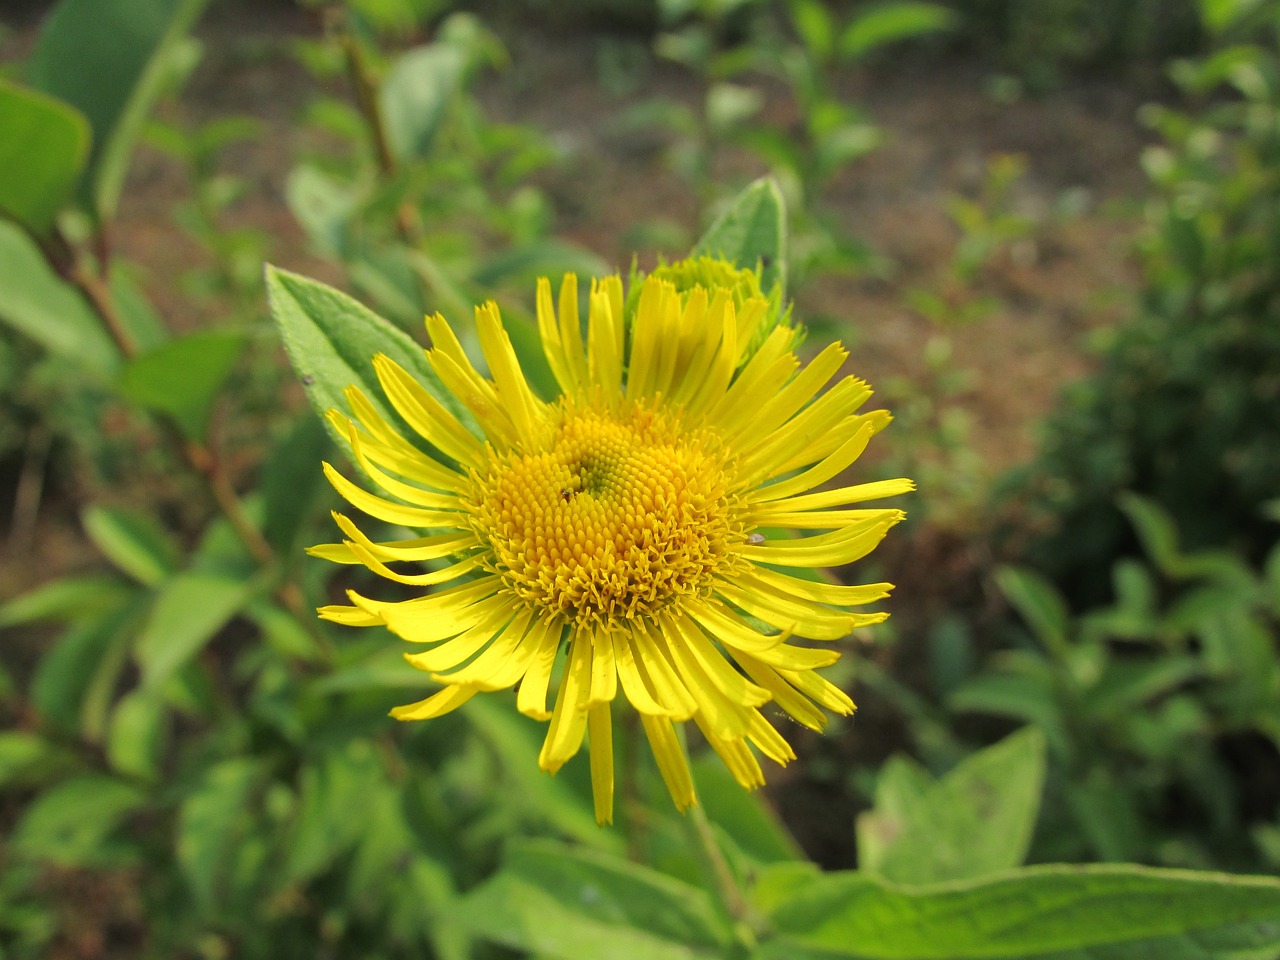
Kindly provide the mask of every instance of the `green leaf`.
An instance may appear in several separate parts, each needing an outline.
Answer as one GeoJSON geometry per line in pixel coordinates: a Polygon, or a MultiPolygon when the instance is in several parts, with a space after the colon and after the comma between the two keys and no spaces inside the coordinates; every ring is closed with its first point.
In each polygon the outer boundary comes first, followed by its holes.
{"type": "Polygon", "coordinates": [[[777,183],[771,178],[761,178],[745,188],[707,230],[691,252],[693,256],[709,255],[721,257],[741,267],[752,269],[759,263],[762,267],[761,289],[769,293],[776,285],[784,301],[787,270],[787,241],[785,203],[777,183]]]}
{"type": "Polygon", "coordinates": [[[327,256],[343,258],[348,251],[348,226],[359,207],[361,196],[355,188],[313,166],[304,163],[294,168],[287,178],[285,189],[285,202],[317,251],[327,256]]]}
{"type": "Polygon", "coordinates": [[[0,79],[0,128],[6,132],[0,143],[0,213],[10,216],[36,235],[47,235],[60,210],[74,191],[88,154],[91,130],[86,119],[70,105],[36,91],[26,89],[0,79]]]}
{"type": "Polygon", "coordinates": [[[608,960],[688,960],[723,956],[733,937],[705,891],[625,860],[546,841],[513,842],[502,871],[463,900],[462,917],[475,936],[548,958],[608,960]]]}
{"type": "Polygon", "coordinates": [[[65,768],[75,766],[76,758],[71,752],[33,733],[15,730],[11,731],[0,731],[0,788],[12,786],[26,786],[40,781],[65,768]]]}
{"type": "Polygon", "coordinates": [[[514,282],[532,289],[539,276],[552,277],[553,287],[558,287],[559,277],[571,271],[581,277],[603,277],[615,272],[605,261],[593,253],[575,244],[543,239],[506,249],[486,258],[471,275],[470,280],[482,288],[490,288],[505,282],[514,282]]]}
{"type": "Polygon", "coordinates": [[[319,420],[304,411],[287,436],[275,446],[262,471],[262,491],[264,499],[263,537],[282,555],[288,557],[297,550],[299,537],[306,523],[313,515],[321,491],[326,485],[319,464],[328,457],[331,446],[327,433],[319,420]]]}
{"type": "Polygon", "coordinates": [[[1134,527],[1146,554],[1161,572],[1171,576],[1178,576],[1183,560],[1179,546],[1177,530],[1172,518],[1155,502],[1135,494],[1127,493],[1120,496],[1119,505],[1134,527]]]}
{"type": "Polygon", "coordinates": [[[467,64],[467,56],[463,50],[453,45],[437,43],[407,51],[392,64],[378,93],[379,107],[392,154],[399,163],[410,163],[426,156],[457,92],[467,64]]]}
{"type": "Polygon", "coordinates": [[[120,699],[112,713],[106,745],[107,757],[113,769],[120,773],[152,780],[158,773],[161,758],[168,739],[168,712],[161,698],[145,691],[133,691],[120,699]]]}
{"type": "Polygon", "coordinates": [[[73,105],[83,113],[92,128],[93,145],[81,191],[82,202],[102,221],[113,217],[132,148],[146,116],[168,80],[171,55],[208,0],[63,0],[47,18],[28,64],[28,79],[31,85],[73,105]]]}
{"type": "Polygon", "coordinates": [[[247,807],[252,794],[262,775],[261,762],[255,758],[239,757],[223,761],[205,770],[197,786],[182,804],[178,817],[176,843],[177,860],[200,905],[206,910],[218,902],[227,875],[229,858],[234,855],[243,825],[248,818],[247,807]]]}
{"type": "Polygon", "coordinates": [[[718,757],[709,756],[693,761],[693,776],[698,788],[699,799],[712,823],[741,854],[757,863],[766,864],[803,859],[803,852],[777,816],[763,801],[759,794],[743,790],[718,757]]]}
{"type": "Polygon", "coordinates": [[[85,509],[81,519],[87,536],[116,567],[142,584],[153,587],[178,567],[181,551],[169,535],[150,515],[127,509],[94,505],[85,509]]]}
{"type": "Polygon", "coordinates": [[[937,4],[918,2],[894,2],[870,10],[855,17],[840,37],[839,50],[841,57],[846,60],[859,59],[879,48],[903,40],[951,28],[956,22],[955,13],[937,4]]]}
{"type": "Polygon", "coordinates": [[[55,355],[67,359],[83,371],[104,382],[112,377],[120,362],[119,351],[84,298],[52,271],[36,244],[17,225],[0,220],[0,320],[55,355]]]}
{"type": "Polygon", "coordinates": [[[882,805],[879,794],[875,809],[857,819],[861,869],[896,882],[916,884],[976,878],[1020,865],[1030,845],[1045,775],[1045,739],[1036,728],[1027,728],[965,759],[940,781],[914,796],[900,794],[882,805]]]}
{"type": "Polygon", "coordinates": [[[68,729],[78,729],[86,738],[96,742],[102,732],[106,714],[106,692],[113,691],[127,658],[127,649],[144,603],[142,597],[98,617],[78,623],[64,632],[50,651],[42,658],[31,683],[31,699],[41,716],[68,729]]]}
{"type": "Polygon", "coordinates": [[[1261,0],[1199,0],[1199,11],[1202,19],[1211,33],[1220,34],[1240,21],[1262,5],[1261,0]]]}
{"type": "Polygon", "coordinates": [[[83,776],[66,781],[40,795],[31,805],[13,830],[12,849],[23,856],[67,867],[104,865],[118,859],[118,847],[112,843],[112,835],[127,816],[141,806],[144,798],[139,789],[118,779],[105,776],[83,776]]]}
{"type": "Polygon", "coordinates": [[[160,587],[149,615],[135,643],[134,652],[142,671],[144,687],[155,689],[199,652],[249,600],[258,588],[254,582],[203,573],[183,572],[171,577],[160,587]]]}
{"type": "Polygon", "coordinates": [[[789,5],[792,20],[797,32],[813,58],[822,63],[828,61],[833,51],[833,43],[835,27],[828,7],[819,0],[791,0],[789,5]]]}
{"type": "Polygon", "coordinates": [[[245,345],[245,337],[241,334],[211,331],[195,333],[169,341],[129,362],[122,372],[119,385],[122,394],[133,403],[152,411],[170,416],[189,439],[204,440],[209,418],[221,387],[231,372],[245,345]]]}
{"type": "Polygon", "coordinates": [[[304,882],[323,871],[337,858],[355,846],[364,832],[364,824],[351,813],[373,802],[372,796],[390,789],[382,763],[371,742],[366,740],[351,740],[339,749],[330,750],[302,769],[299,779],[301,804],[288,845],[288,857],[283,870],[283,881],[290,883],[304,882]]]}
{"type": "Polygon", "coordinates": [[[45,584],[0,605],[0,627],[47,621],[70,623],[98,616],[117,608],[135,594],[137,588],[113,576],[86,575],[64,577],[45,584]]]}
{"type": "Polygon", "coordinates": [[[521,812],[531,818],[540,817],[560,835],[572,838],[579,842],[620,852],[622,848],[619,836],[608,831],[602,831],[595,821],[593,809],[588,799],[576,792],[564,778],[549,777],[527,758],[536,755],[545,732],[542,725],[519,714],[512,703],[493,696],[474,699],[466,705],[467,720],[498,758],[519,800],[521,812]]]}
{"type": "Polygon", "coordinates": [[[803,883],[792,882],[756,891],[758,904],[769,916],[776,934],[754,956],[762,960],[817,958],[860,960],[967,960],[1009,958],[1034,960],[1254,960],[1280,951],[1280,879],[1113,865],[1053,866],[1017,870],[987,880],[918,887],[896,886],[867,875],[848,872],[811,876],[803,883]]]}
{"type": "Polygon", "coordinates": [[[995,574],[997,584],[1008,600],[1019,612],[1048,651],[1056,656],[1064,653],[1068,645],[1069,612],[1061,596],[1049,581],[1032,571],[1011,567],[1002,567],[995,574]]]}
{"type": "MultiPolygon", "coordinates": [[[[343,391],[353,384],[363,392],[378,413],[390,424],[403,423],[385,400],[372,365],[373,356],[381,351],[402,367],[467,425],[473,421],[469,413],[444,389],[426,361],[424,351],[408,335],[346,295],[322,283],[269,266],[266,280],[270,306],[292,365],[306,388],[313,405],[322,418],[328,409],[348,410],[343,391]]],[[[416,434],[406,428],[402,432],[410,442],[415,442],[416,434]]],[[[349,447],[348,438],[334,434],[344,449],[349,447]]]]}

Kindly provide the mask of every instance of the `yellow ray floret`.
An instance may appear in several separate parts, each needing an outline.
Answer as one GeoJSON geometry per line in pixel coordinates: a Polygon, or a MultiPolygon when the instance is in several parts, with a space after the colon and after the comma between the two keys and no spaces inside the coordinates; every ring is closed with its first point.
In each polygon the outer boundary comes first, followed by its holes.
{"type": "Polygon", "coordinates": [[[853,711],[848,695],[815,673],[840,656],[830,642],[887,616],[851,610],[887,597],[891,584],[850,585],[805,577],[799,569],[838,566],[865,556],[904,515],[896,509],[851,506],[913,490],[907,479],[858,482],[817,490],[847,472],[890,418],[884,411],[858,412],[872,391],[850,375],[828,386],[846,363],[846,349],[833,343],[804,365],[794,352],[795,330],[776,321],[776,305],[749,288],[685,286],[652,275],[628,298],[618,277],[592,281],[582,318],[577,279],[570,274],[555,295],[546,278],[536,285],[536,325],[559,394],[540,398],[529,385],[495,303],[477,307],[475,333],[489,374],[481,373],[444,317],[429,316],[427,362],[449,396],[435,394],[384,354],[370,360],[397,421],[392,423],[355,387],[346,392],[351,415],[330,411],[330,422],[349,439],[356,464],[378,493],[370,493],[327,464],[324,471],[343,498],[372,517],[421,532],[407,539],[377,542],[342,514],[334,514],[344,540],[311,548],[311,554],[339,563],[362,565],[382,578],[424,589],[412,600],[384,601],[351,591],[350,604],[322,607],[321,617],[349,626],[383,625],[416,647],[406,657],[442,689],[391,714],[402,720],[430,719],[458,708],[478,692],[518,688],[517,709],[549,725],[538,763],[553,774],[587,743],[597,820],[611,821],[614,786],[612,707],[619,699],[638,712],[660,775],[681,811],[697,801],[678,724],[692,721],[744,788],[764,783],[759,755],[784,765],[795,753],[765,715],[781,711],[808,728],[823,729],[828,714],[853,711]]]}

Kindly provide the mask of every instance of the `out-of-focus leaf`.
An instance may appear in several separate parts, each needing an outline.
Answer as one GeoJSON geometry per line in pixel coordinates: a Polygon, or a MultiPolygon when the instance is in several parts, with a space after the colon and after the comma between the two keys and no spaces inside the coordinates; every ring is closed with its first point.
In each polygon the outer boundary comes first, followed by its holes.
{"type": "Polygon", "coordinates": [[[116,567],[144,585],[153,586],[177,568],[181,556],[178,546],[150,515],[135,511],[93,504],[82,513],[82,523],[89,538],[116,567]]]}
{"type": "Polygon", "coordinates": [[[1222,33],[1252,12],[1262,6],[1261,0],[1199,0],[1199,10],[1202,20],[1212,33],[1222,33]]]}
{"type": "Polygon", "coordinates": [[[691,254],[723,257],[741,267],[750,269],[761,264],[761,289],[769,293],[776,285],[784,301],[787,270],[787,242],[785,205],[781,191],[773,178],[761,178],[748,186],[735,198],[731,206],[720,215],[695,245],[691,254]]]}
{"type": "Polygon", "coordinates": [[[142,806],[145,797],[138,788],[115,778],[104,776],[83,776],[66,781],[43,793],[33,802],[15,828],[12,838],[12,849],[20,855],[66,867],[100,866],[119,858],[119,849],[111,843],[111,836],[128,815],[142,806]]]}
{"type": "Polygon", "coordinates": [[[66,630],[41,660],[31,683],[31,699],[38,712],[45,718],[69,730],[78,730],[90,740],[97,741],[105,721],[104,689],[113,690],[127,658],[127,648],[143,606],[143,598],[139,598],[101,616],[78,623],[66,630]]]}
{"type": "Polygon", "coordinates": [[[943,6],[922,2],[892,2],[857,15],[840,36],[838,48],[840,56],[846,60],[858,59],[879,48],[902,40],[951,28],[956,20],[955,14],[943,6]]]}
{"type": "Polygon", "coordinates": [[[571,272],[583,277],[603,277],[616,272],[604,260],[582,247],[558,241],[537,241],[503,251],[485,260],[472,275],[473,282],[482,287],[491,287],[514,280],[531,288],[539,276],[552,277],[553,287],[558,287],[558,281],[563,274],[571,272]]]}
{"type": "Polygon", "coordinates": [[[45,584],[0,605],[0,627],[44,621],[70,623],[98,616],[118,607],[136,593],[137,588],[113,576],[86,575],[65,577],[45,584]]]}
{"type": "Polygon", "coordinates": [[[379,106],[392,154],[399,163],[408,163],[423,157],[429,152],[436,134],[459,87],[467,62],[466,54],[462,49],[448,44],[436,43],[409,51],[398,58],[391,67],[378,93],[379,106]]]}
{"type": "Polygon", "coordinates": [[[270,602],[260,600],[250,602],[244,614],[257,625],[265,643],[275,651],[285,656],[313,662],[321,658],[321,652],[316,641],[293,614],[270,602]]]}
{"type": "Polygon", "coordinates": [[[691,960],[724,956],[733,936],[705,891],[620,858],[548,842],[532,841],[512,844],[502,871],[463,900],[461,916],[476,937],[526,951],[543,958],[610,960],[691,960]]]}
{"type": "Polygon", "coordinates": [[[131,401],[149,410],[169,415],[190,439],[204,440],[209,418],[220,389],[232,370],[245,345],[245,337],[239,334],[213,331],[196,333],[169,341],[155,349],[130,361],[123,370],[119,384],[122,394],[131,401]]]}
{"type": "Polygon", "coordinates": [[[878,801],[875,809],[857,819],[861,868],[895,882],[917,884],[972,879],[1021,865],[1029,846],[1039,807],[1045,772],[1045,740],[1036,728],[1027,728],[971,756],[904,808],[886,809],[878,801]]]}
{"type": "Polygon", "coordinates": [[[155,778],[168,737],[168,713],[160,697],[144,691],[133,691],[119,700],[112,712],[106,744],[107,757],[113,769],[122,774],[148,779],[155,778]]]}
{"type": "Polygon", "coordinates": [[[112,266],[110,280],[111,292],[123,330],[137,351],[145,353],[157,348],[169,339],[171,335],[163,320],[148,300],[135,275],[136,269],[131,263],[116,261],[112,266]]]}
{"type": "Polygon", "coordinates": [[[1034,634],[1051,654],[1058,656],[1063,655],[1068,643],[1069,612],[1061,596],[1045,578],[1029,570],[1010,567],[1003,567],[996,572],[996,581],[1001,590],[1030,626],[1034,634]]]}
{"type": "Polygon", "coordinates": [[[304,768],[300,777],[301,804],[288,845],[288,857],[283,870],[283,881],[290,883],[303,882],[314,876],[355,845],[363,832],[363,823],[351,813],[371,803],[371,795],[389,789],[385,772],[372,744],[365,740],[352,740],[340,749],[329,750],[304,768]]]}
{"type": "Polygon", "coordinates": [[[359,207],[360,198],[355,189],[310,165],[302,164],[291,171],[286,183],[285,200],[292,213],[318,251],[329,256],[344,256],[348,251],[348,224],[359,207]]]}
{"type": "MultiPolygon", "coordinates": [[[[423,350],[407,335],[348,296],[324,284],[269,266],[266,280],[272,313],[277,323],[289,357],[317,412],[323,417],[328,409],[348,410],[343,391],[351,385],[360,389],[379,414],[391,424],[403,423],[385,400],[371,361],[380,352],[394,360],[467,425],[473,418],[441,385],[427,363],[423,350]]],[[[347,436],[335,436],[344,449],[350,447],[347,436]]],[[[405,426],[402,433],[412,442],[415,434],[405,426]]]]}
{"type": "Polygon", "coordinates": [[[65,358],[98,380],[105,381],[112,377],[120,362],[120,354],[101,322],[82,296],[53,272],[33,241],[17,225],[0,220],[0,320],[57,356],[65,358]]]}
{"type": "Polygon", "coordinates": [[[197,786],[182,804],[178,818],[176,848],[177,860],[199,903],[206,909],[218,902],[228,869],[228,859],[236,854],[236,842],[242,825],[247,818],[247,803],[262,775],[261,760],[248,757],[236,757],[219,763],[204,771],[197,786]]]}
{"type": "Polygon", "coordinates": [[[1043,661],[1036,667],[1026,659],[1012,661],[1027,669],[1002,673],[983,673],[965,682],[947,698],[947,704],[950,709],[963,712],[979,712],[1008,717],[1037,725],[1044,732],[1050,747],[1057,756],[1065,759],[1071,757],[1071,741],[1054,686],[1052,672],[1043,661]]]}
{"type": "Polygon", "coordinates": [[[834,50],[835,28],[830,11],[820,0],[790,0],[789,4],[792,21],[801,39],[812,57],[819,62],[827,62],[834,50]]]}
{"type": "Polygon", "coordinates": [[[252,581],[193,572],[182,572],[171,577],[160,587],[149,615],[135,643],[135,656],[142,670],[144,687],[156,689],[204,647],[248,601],[258,586],[252,581]]]}
{"type": "Polygon", "coordinates": [[[93,132],[93,145],[80,194],[87,207],[103,220],[112,219],[134,142],[149,111],[168,79],[170,58],[208,0],[62,0],[47,18],[27,67],[30,84],[75,106],[86,116],[93,132]]]}
{"type": "Polygon", "coordinates": [[[54,744],[42,737],[29,731],[0,731],[0,788],[16,785],[27,785],[38,782],[58,771],[74,767],[77,761],[73,754],[65,748],[54,744]]]}
{"type": "Polygon", "coordinates": [[[318,419],[304,411],[287,436],[275,446],[263,469],[262,478],[264,537],[281,555],[288,556],[295,550],[300,532],[316,506],[320,491],[326,486],[320,465],[331,448],[329,437],[318,419]]]}
{"type": "Polygon", "coordinates": [[[803,859],[803,854],[795,840],[787,831],[773,810],[769,808],[758,794],[744,791],[718,757],[707,756],[693,762],[693,775],[698,788],[699,801],[704,807],[711,822],[744,856],[757,863],[774,863],[803,859]]]}
{"type": "Polygon", "coordinates": [[[1280,879],[1114,865],[1052,866],[1013,871],[984,880],[917,887],[896,886],[863,873],[844,872],[812,875],[757,892],[757,905],[769,918],[776,934],[753,955],[761,960],[975,960],[1148,960],[1156,957],[1183,960],[1244,960],[1273,955],[1280,949],[1280,879]]]}
{"type": "Polygon", "coordinates": [[[49,231],[58,212],[73,193],[88,155],[90,136],[88,121],[77,110],[60,100],[0,79],[0,129],[6,132],[0,143],[0,213],[11,217],[36,235],[44,235],[49,231]]]}
{"type": "Polygon", "coordinates": [[[550,777],[527,759],[536,753],[544,732],[541,726],[518,713],[512,703],[505,703],[498,697],[473,698],[466,706],[466,715],[473,727],[500,759],[500,766],[507,771],[515,791],[520,797],[524,814],[543,818],[561,834],[590,845],[621,852],[619,837],[597,827],[590,801],[575,792],[563,778],[550,777]]]}

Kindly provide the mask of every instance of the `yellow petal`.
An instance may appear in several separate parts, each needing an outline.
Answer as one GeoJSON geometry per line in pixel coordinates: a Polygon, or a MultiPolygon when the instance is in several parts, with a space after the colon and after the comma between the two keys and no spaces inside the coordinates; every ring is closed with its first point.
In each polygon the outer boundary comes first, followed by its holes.
{"type": "Polygon", "coordinates": [[[683,749],[675,734],[672,723],[668,718],[641,713],[641,721],[661,775],[676,807],[682,812],[696,802],[696,796],[687,760],[683,749]]]}
{"type": "Polygon", "coordinates": [[[430,697],[412,704],[395,707],[389,712],[393,718],[404,721],[432,719],[452,711],[474,696],[477,691],[469,688],[449,686],[430,697]]]}
{"type": "Polygon", "coordinates": [[[613,818],[614,774],[611,713],[609,703],[603,702],[590,706],[587,713],[589,753],[595,817],[600,826],[612,823],[613,818]]]}
{"type": "Polygon", "coordinates": [[[539,767],[551,773],[557,772],[579,749],[586,730],[587,718],[587,697],[589,692],[592,649],[588,638],[581,634],[577,634],[570,640],[569,661],[563,675],[546,737],[539,756],[539,767]]]}
{"type": "Polygon", "coordinates": [[[555,660],[559,650],[563,625],[557,619],[541,622],[543,630],[540,636],[541,641],[532,660],[521,681],[517,699],[517,708],[521,713],[540,721],[547,721],[552,715],[546,708],[546,696],[555,660]]]}

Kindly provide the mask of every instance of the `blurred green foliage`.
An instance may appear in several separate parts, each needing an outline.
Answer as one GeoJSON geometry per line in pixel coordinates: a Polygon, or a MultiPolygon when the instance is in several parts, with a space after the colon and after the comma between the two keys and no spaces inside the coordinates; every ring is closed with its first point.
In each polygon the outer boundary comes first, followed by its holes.
{"type": "Polygon", "coordinates": [[[1273,173],[1280,164],[1280,55],[1275,47],[1280,9],[1272,3],[1236,4],[1237,17],[1223,16],[1220,48],[1204,59],[1175,63],[1171,76],[1199,108],[1150,107],[1144,115],[1163,142],[1148,149],[1142,161],[1152,183],[1141,247],[1144,276],[1139,313],[1129,322],[1101,333],[1098,370],[1066,392],[1061,410],[1047,421],[1040,456],[1013,484],[1025,490],[1034,509],[1050,515],[1049,530],[1026,547],[1028,559],[1062,585],[1074,603],[1094,603],[1105,597],[1108,564],[1097,561],[1130,553],[1134,544],[1115,500],[1126,489],[1152,498],[1169,510],[1190,547],[1232,547],[1254,562],[1261,559],[1275,538],[1261,521],[1261,508],[1280,488],[1280,327],[1273,321],[1280,290],[1280,184],[1273,173]]]}
{"type": "MultiPolygon", "coordinates": [[[[1280,882],[1114,865],[1023,867],[1025,861],[1101,859],[1272,872],[1280,867],[1280,827],[1262,776],[1280,744],[1280,553],[1261,515],[1277,492],[1275,287],[1277,3],[1205,0],[1200,11],[1216,52],[1174,71],[1197,110],[1155,109],[1143,315],[1112,333],[1101,368],[1049,426],[1040,507],[1066,529],[994,576],[1022,625],[979,639],[958,610],[932,626],[936,689],[924,694],[867,666],[867,684],[897,690],[918,753],[857,771],[867,802],[848,789],[829,808],[859,840],[859,869],[819,872],[765,803],[739,789],[719,765],[694,763],[706,819],[672,813],[655,773],[621,746],[628,781],[616,831],[596,828],[583,764],[548,778],[533,763],[541,730],[494,696],[431,724],[391,725],[384,712],[423,682],[383,638],[334,640],[310,610],[360,581],[302,558],[331,504],[318,465],[334,446],[279,362],[259,268],[273,238],[229,225],[247,180],[227,171],[226,152],[267,133],[245,116],[195,123],[152,108],[180,91],[202,53],[189,32],[203,5],[195,0],[62,1],[47,20],[28,63],[0,83],[0,455],[24,448],[23,476],[77,472],[58,506],[78,525],[83,564],[0,604],[0,824],[0,957],[487,957],[1013,958],[1273,955],[1280,946],[1280,882]],[[109,240],[139,138],[178,161],[191,190],[172,215],[202,259],[173,285],[193,313],[221,320],[180,334],[159,314],[109,240]],[[1024,727],[987,747],[967,723],[977,714],[1024,727]],[[1079,587],[1110,573],[1107,600],[1079,587]]],[[[492,120],[476,87],[508,54],[483,19],[434,0],[311,2],[325,31],[291,49],[316,84],[285,198],[317,257],[373,308],[297,274],[273,273],[272,304],[304,389],[321,408],[374,348],[415,355],[408,330],[430,309],[464,322],[477,298],[500,295],[518,341],[534,274],[604,271],[596,256],[557,238],[553,205],[534,175],[563,161],[555,144],[533,126],[492,120]]],[[[1181,43],[1182,5],[1157,30],[1152,3],[855,3],[665,0],[639,16],[662,54],[682,62],[702,84],[695,107],[656,106],[707,221],[727,210],[698,245],[793,279],[876,268],[877,256],[827,213],[823,197],[883,135],[843,88],[844,70],[914,43],[984,33],[1032,87],[1099,58],[1181,43]],[[724,147],[744,150],[775,177],[740,193],[718,160],[724,147]],[[762,112],[764,90],[783,91],[786,120],[762,112]]],[[[904,292],[904,303],[935,322],[928,384],[897,384],[915,463],[949,499],[928,514],[942,526],[982,510],[988,479],[954,401],[967,382],[951,358],[951,337],[986,314],[978,281],[989,259],[1040,229],[1006,202],[1020,163],[996,158],[977,198],[954,197],[949,212],[963,237],[937,286],[904,292]]],[[[546,14],[634,18],[635,6],[591,0],[546,14]]]]}

